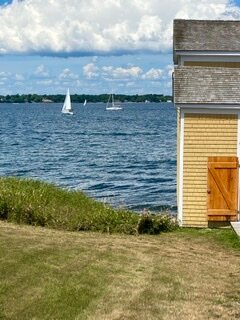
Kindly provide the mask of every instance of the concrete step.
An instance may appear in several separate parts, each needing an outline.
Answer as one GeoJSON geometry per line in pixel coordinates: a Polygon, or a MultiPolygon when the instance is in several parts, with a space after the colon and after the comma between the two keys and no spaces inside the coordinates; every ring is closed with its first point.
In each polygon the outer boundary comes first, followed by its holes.
{"type": "Polygon", "coordinates": [[[233,229],[239,237],[240,235],[240,221],[236,222],[231,222],[231,225],[233,229]]]}

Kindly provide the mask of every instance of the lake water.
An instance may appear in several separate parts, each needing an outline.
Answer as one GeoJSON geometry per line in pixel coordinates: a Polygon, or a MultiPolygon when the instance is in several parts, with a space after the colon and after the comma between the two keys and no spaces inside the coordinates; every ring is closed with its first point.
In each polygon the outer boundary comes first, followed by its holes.
{"type": "Polygon", "coordinates": [[[1,141],[0,164],[0,176],[16,176],[36,178],[54,183],[60,186],[72,189],[82,190],[92,197],[109,203],[114,206],[124,206],[137,211],[147,208],[153,211],[159,211],[167,208],[172,211],[176,211],[176,113],[174,107],[171,103],[153,104],[125,104],[123,110],[117,111],[106,111],[104,104],[89,104],[85,106],[78,104],[74,105],[74,116],[61,115],[61,104],[0,104],[0,137],[1,141]]]}

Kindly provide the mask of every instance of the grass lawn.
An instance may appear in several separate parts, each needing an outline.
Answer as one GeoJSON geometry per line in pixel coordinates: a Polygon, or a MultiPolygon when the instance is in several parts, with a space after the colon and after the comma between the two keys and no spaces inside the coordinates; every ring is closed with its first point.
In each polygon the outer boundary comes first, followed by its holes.
{"type": "Polygon", "coordinates": [[[163,319],[192,319],[240,319],[240,241],[231,230],[201,230],[185,229],[153,236],[146,235],[136,236],[87,232],[74,232],[53,230],[45,228],[11,224],[6,222],[0,222],[0,319],[65,319],[111,320],[118,319],[136,319],[140,320],[163,319]]]}

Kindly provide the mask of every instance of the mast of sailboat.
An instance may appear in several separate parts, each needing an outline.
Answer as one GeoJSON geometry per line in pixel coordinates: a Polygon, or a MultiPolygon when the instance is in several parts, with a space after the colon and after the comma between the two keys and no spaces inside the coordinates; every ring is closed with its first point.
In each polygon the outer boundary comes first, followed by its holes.
{"type": "Polygon", "coordinates": [[[108,108],[110,102],[111,96],[110,94],[108,99],[106,108],[108,108]]]}
{"type": "Polygon", "coordinates": [[[112,93],[112,106],[114,106],[114,95],[112,93]]]}

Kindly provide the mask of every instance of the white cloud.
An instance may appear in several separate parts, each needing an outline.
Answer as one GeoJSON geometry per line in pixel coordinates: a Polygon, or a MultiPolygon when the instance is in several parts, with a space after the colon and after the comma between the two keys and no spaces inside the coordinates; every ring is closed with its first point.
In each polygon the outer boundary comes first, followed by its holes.
{"type": "Polygon", "coordinates": [[[41,85],[48,86],[53,84],[53,80],[49,79],[47,80],[43,80],[37,81],[37,84],[41,85]]]}
{"type": "Polygon", "coordinates": [[[0,80],[3,81],[21,81],[25,80],[24,76],[23,75],[18,73],[14,74],[13,74],[10,72],[6,72],[2,71],[4,72],[0,72],[0,80]]]}
{"type": "Polygon", "coordinates": [[[25,79],[23,75],[21,74],[15,74],[15,80],[20,81],[24,81],[25,79]]]}
{"type": "Polygon", "coordinates": [[[11,73],[2,71],[1,73],[0,71],[0,79],[3,83],[3,81],[7,81],[11,76],[11,73]]]}
{"type": "Polygon", "coordinates": [[[9,5],[0,7],[1,26],[0,31],[0,53],[23,53],[66,54],[92,55],[107,54],[120,54],[126,52],[136,52],[143,51],[158,52],[172,49],[172,19],[177,18],[208,19],[240,19],[240,9],[233,5],[231,0],[112,0],[102,0],[100,5],[99,0],[27,0],[19,1],[15,0],[9,5]]]}
{"type": "Polygon", "coordinates": [[[135,84],[135,82],[127,82],[126,85],[128,87],[133,87],[135,84]]]}
{"type": "Polygon", "coordinates": [[[69,68],[65,68],[60,74],[58,77],[60,80],[76,80],[80,77],[78,75],[73,73],[69,68]]]}
{"type": "Polygon", "coordinates": [[[99,68],[93,63],[90,63],[86,65],[83,68],[83,74],[89,79],[93,78],[98,76],[98,72],[99,68]]]}
{"type": "Polygon", "coordinates": [[[49,75],[48,72],[43,64],[42,64],[38,66],[34,72],[34,76],[35,75],[39,77],[47,77],[49,75]]]}
{"type": "Polygon", "coordinates": [[[163,74],[163,70],[159,69],[156,69],[152,68],[146,72],[143,76],[142,78],[144,79],[153,80],[157,80],[161,78],[163,74]]]}
{"type": "Polygon", "coordinates": [[[76,81],[76,86],[78,87],[82,86],[82,82],[79,80],[76,81]]]}
{"type": "Polygon", "coordinates": [[[124,79],[137,78],[139,78],[142,72],[143,72],[141,68],[139,67],[134,66],[127,68],[119,67],[115,68],[111,66],[103,66],[101,70],[104,78],[124,79]]]}
{"type": "Polygon", "coordinates": [[[141,75],[143,71],[140,67],[136,66],[132,66],[124,68],[125,67],[121,67],[105,66],[99,67],[94,63],[89,63],[83,67],[83,73],[86,78],[90,79],[97,78],[101,78],[105,80],[114,80],[120,79],[118,80],[136,79],[140,78],[140,74],[141,75]]]}
{"type": "Polygon", "coordinates": [[[122,67],[104,66],[100,67],[93,63],[89,63],[83,67],[83,73],[86,78],[91,79],[96,78],[109,81],[117,80],[122,81],[127,81],[132,84],[132,81],[138,80],[157,81],[162,80],[171,79],[172,75],[173,67],[172,65],[168,65],[163,69],[156,68],[152,68],[144,72],[142,68],[138,66],[131,65],[126,67],[122,67]]]}

